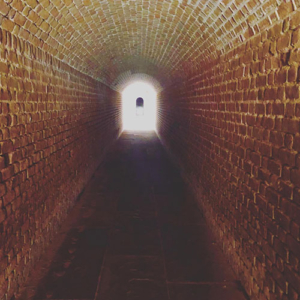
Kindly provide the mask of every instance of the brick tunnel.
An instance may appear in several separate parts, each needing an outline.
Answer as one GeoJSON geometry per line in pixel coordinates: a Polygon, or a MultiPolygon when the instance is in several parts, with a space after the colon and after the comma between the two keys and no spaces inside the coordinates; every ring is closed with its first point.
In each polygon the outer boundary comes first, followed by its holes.
{"type": "Polygon", "coordinates": [[[61,0],[0,0],[0,228],[0,300],[26,299],[181,300],[300,299],[300,97],[299,93],[300,33],[300,0],[294,0],[61,0]],[[125,87],[138,80],[151,84],[157,92],[157,127],[155,132],[122,132],[122,92],[125,87]]]}

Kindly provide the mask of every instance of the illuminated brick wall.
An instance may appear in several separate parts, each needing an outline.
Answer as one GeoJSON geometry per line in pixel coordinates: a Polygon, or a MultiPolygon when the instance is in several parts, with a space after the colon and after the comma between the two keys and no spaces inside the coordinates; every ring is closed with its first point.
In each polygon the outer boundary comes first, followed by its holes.
{"type": "Polygon", "coordinates": [[[208,65],[204,65],[201,72],[188,80],[163,91],[159,96],[159,133],[163,142],[184,170],[185,177],[193,189],[198,202],[203,209],[210,224],[246,288],[249,294],[260,299],[298,299],[300,292],[299,262],[300,254],[300,112],[299,77],[300,13],[296,13],[279,22],[268,30],[262,32],[222,55],[208,65]]]}
{"type": "Polygon", "coordinates": [[[0,299],[7,293],[9,300],[26,278],[32,266],[49,242],[93,172],[100,162],[106,150],[119,135],[121,122],[120,115],[121,103],[120,94],[89,77],[84,75],[40,50],[14,37],[8,31],[0,30],[2,45],[0,52],[1,93],[0,98],[0,242],[0,299]]]}

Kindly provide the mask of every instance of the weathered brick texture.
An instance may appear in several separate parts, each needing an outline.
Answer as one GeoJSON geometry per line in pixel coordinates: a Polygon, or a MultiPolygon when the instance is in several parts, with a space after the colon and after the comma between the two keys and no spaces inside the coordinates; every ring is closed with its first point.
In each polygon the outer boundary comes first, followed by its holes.
{"type": "MultiPolygon", "coordinates": [[[[266,27],[291,11],[294,7],[290,1],[278,6],[283,1],[267,0],[224,0],[220,1],[210,0],[76,0],[0,0],[0,21],[1,27],[17,35],[23,39],[64,61],[78,70],[88,74],[95,78],[99,78],[110,85],[120,73],[131,71],[135,73],[146,73],[157,78],[162,83],[167,83],[175,77],[189,73],[191,69],[201,68],[202,61],[210,60],[211,56],[217,57],[218,53],[245,39],[254,33],[266,27]]],[[[292,0],[298,6],[300,0],[292,0]]]]}
{"type": "MultiPolygon", "coordinates": [[[[0,255],[0,299],[10,299],[27,277],[31,268],[49,242],[70,209],[92,173],[100,162],[107,148],[120,134],[120,111],[121,107],[120,94],[95,80],[77,71],[41,50],[21,40],[2,28],[0,34],[0,73],[1,77],[0,88],[0,255]]],[[[3,4],[0,0],[0,9],[3,9],[3,4]]],[[[18,17],[20,23],[23,19],[18,17]]]]}
{"type": "Polygon", "coordinates": [[[100,0],[0,0],[0,266],[0,298],[10,299],[26,278],[32,266],[48,243],[107,148],[120,133],[120,94],[111,89],[119,90],[134,78],[153,78],[153,83],[160,93],[159,110],[159,133],[166,146],[182,166],[209,220],[250,294],[261,299],[298,299],[300,292],[299,258],[300,207],[300,104],[299,86],[300,42],[300,0],[100,0]]]}
{"type": "Polygon", "coordinates": [[[279,21],[272,27],[246,40],[208,64],[203,64],[202,69],[186,81],[168,88],[160,93],[158,107],[159,133],[163,142],[184,170],[185,177],[193,189],[196,197],[214,231],[251,297],[262,299],[299,299],[300,291],[300,142],[299,48],[300,11],[298,11],[279,21]]]}

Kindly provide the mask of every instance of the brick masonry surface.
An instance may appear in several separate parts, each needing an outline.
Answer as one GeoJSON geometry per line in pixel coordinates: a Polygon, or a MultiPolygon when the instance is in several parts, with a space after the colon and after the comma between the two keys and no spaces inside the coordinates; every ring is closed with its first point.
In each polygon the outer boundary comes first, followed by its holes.
{"type": "Polygon", "coordinates": [[[49,242],[108,147],[120,134],[121,95],[115,91],[140,74],[140,78],[153,78],[152,82],[163,90],[159,96],[159,131],[162,141],[185,171],[186,176],[210,223],[253,299],[298,299],[300,292],[299,258],[300,194],[300,98],[299,94],[300,32],[300,0],[100,0],[0,0],[0,192],[0,299],[10,300],[24,282],[33,265],[49,242]]]}
{"type": "Polygon", "coordinates": [[[108,146],[120,135],[120,94],[106,86],[64,64],[43,51],[17,38],[3,28],[0,32],[1,41],[0,52],[1,93],[0,98],[0,233],[0,299],[10,299],[27,277],[31,268],[53,236],[93,172],[98,165],[108,146]]]}
{"type": "Polygon", "coordinates": [[[265,299],[299,299],[300,289],[299,261],[300,257],[300,113],[299,77],[300,12],[296,12],[277,23],[272,27],[251,38],[207,65],[203,65],[203,70],[185,82],[160,92],[158,105],[159,131],[161,139],[183,169],[186,179],[190,183],[201,206],[205,208],[207,218],[223,246],[250,295],[254,298],[265,299]]]}
{"type": "Polygon", "coordinates": [[[57,0],[0,0],[0,21],[1,27],[53,55],[79,70],[103,81],[111,84],[118,75],[129,70],[156,76],[159,80],[168,82],[167,77],[177,78],[181,77],[191,69],[202,65],[202,61],[208,59],[212,55],[216,56],[232,45],[244,40],[249,36],[268,26],[294,7],[300,4],[300,0],[287,1],[275,0],[224,0],[220,1],[210,0],[57,0]]]}

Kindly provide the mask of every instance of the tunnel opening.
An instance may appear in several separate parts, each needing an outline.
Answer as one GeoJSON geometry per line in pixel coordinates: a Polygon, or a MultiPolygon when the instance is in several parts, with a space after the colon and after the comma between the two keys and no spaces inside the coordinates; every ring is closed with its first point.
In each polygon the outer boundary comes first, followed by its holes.
{"type": "Polygon", "coordinates": [[[123,130],[136,131],[156,131],[156,99],[157,93],[155,89],[151,84],[144,82],[138,81],[131,84],[124,88],[122,95],[122,116],[123,130]]]}
{"type": "Polygon", "coordinates": [[[139,97],[138,99],[137,97],[136,104],[136,115],[139,116],[143,116],[144,114],[144,102],[143,98],[139,97]]]}

